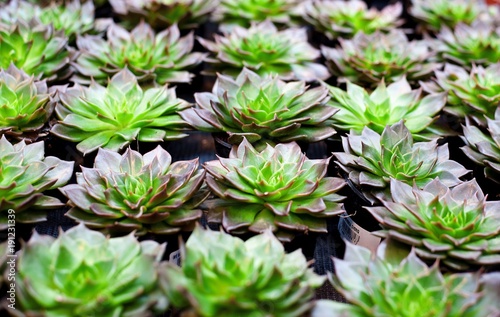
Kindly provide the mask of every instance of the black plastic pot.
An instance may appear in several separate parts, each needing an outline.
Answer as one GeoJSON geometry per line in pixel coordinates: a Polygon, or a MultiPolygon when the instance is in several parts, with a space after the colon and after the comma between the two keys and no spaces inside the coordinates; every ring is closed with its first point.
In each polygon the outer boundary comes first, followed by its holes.
{"type": "Polygon", "coordinates": [[[228,158],[231,150],[232,146],[233,145],[228,142],[228,135],[225,133],[212,133],[213,141],[214,139],[215,152],[219,157],[228,158]]]}
{"type": "MultiPolygon", "coordinates": [[[[332,153],[339,152],[344,152],[342,144],[341,135],[337,134],[325,140],[326,148],[327,155],[331,157],[332,153]]],[[[328,170],[328,175],[331,176],[340,176],[340,170],[339,166],[335,163],[335,157],[332,157],[329,163],[328,170]]]]}

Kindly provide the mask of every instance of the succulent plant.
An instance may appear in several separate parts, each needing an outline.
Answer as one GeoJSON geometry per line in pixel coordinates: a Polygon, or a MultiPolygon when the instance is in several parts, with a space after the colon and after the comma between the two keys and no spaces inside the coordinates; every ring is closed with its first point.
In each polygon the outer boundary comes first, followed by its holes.
{"type": "Polygon", "coordinates": [[[16,283],[17,301],[16,310],[8,310],[16,316],[110,316],[122,317],[143,316],[150,316],[152,312],[161,312],[166,310],[168,301],[158,288],[158,263],[166,247],[151,240],[139,242],[132,235],[116,238],[109,238],[98,232],[90,230],[83,225],[79,225],[59,234],[58,239],[45,235],[40,235],[35,232],[30,240],[18,253],[16,283]]]}
{"type": "Polygon", "coordinates": [[[415,18],[420,21],[425,29],[439,32],[443,26],[454,28],[457,24],[462,23],[469,25],[480,19],[488,19],[488,8],[482,0],[462,0],[454,1],[452,6],[448,0],[411,0],[412,4],[410,10],[410,14],[415,18]]]}
{"type": "Polygon", "coordinates": [[[456,186],[462,182],[459,178],[469,172],[463,166],[453,160],[449,160],[449,152],[447,144],[437,146],[437,140],[432,140],[428,142],[413,142],[413,137],[402,121],[388,127],[380,134],[367,127],[360,133],[353,131],[345,137],[342,137],[342,143],[345,152],[332,153],[337,159],[340,167],[348,176],[354,185],[361,187],[367,199],[374,203],[375,197],[386,200],[390,199],[389,185],[391,177],[411,185],[415,184],[416,188],[422,188],[437,177],[448,187],[456,186]]]}
{"type": "Polygon", "coordinates": [[[138,152],[129,149],[122,155],[111,151],[100,149],[95,160],[94,168],[88,168],[82,167],[82,172],[77,174],[77,184],[71,184],[59,189],[69,200],[69,204],[73,207],[66,215],[75,220],[83,223],[91,228],[115,233],[135,231],[135,235],[143,235],[147,233],[162,234],[172,234],[184,230],[192,230],[196,221],[202,216],[202,210],[197,208],[207,197],[209,192],[201,189],[206,171],[198,168],[198,159],[187,161],[179,161],[171,164],[171,155],[159,146],[154,150],[143,155],[138,152]]]}
{"type": "Polygon", "coordinates": [[[362,32],[366,34],[371,34],[378,31],[388,32],[402,24],[403,20],[399,19],[402,12],[402,5],[398,2],[391,5],[387,5],[384,9],[380,11],[375,8],[368,9],[366,2],[359,0],[346,1],[332,0],[310,0],[305,2],[302,14],[303,18],[317,30],[323,32],[329,39],[344,38],[352,38],[357,32],[362,32]]]}
{"type": "Polygon", "coordinates": [[[335,193],[345,185],[344,180],[333,177],[325,177],[329,159],[309,160],[296,143],[282,143],[273,147],[269,145],[259,153],[245,138],[238,147],[234,146],[228,159],[222,159],[206,162],[204,166],[208,173],[206,181],[209,188],[218,198],[209,201],[209,219],[214,222],[220,222],[227,232],[237,234],[249,232],[259,233],[269,229],[274,232],[281,241],[290,241],[295,233],[326,232],[326,218],[343,212],[341,201],[344,197],[335,193]]]}
{"type": "Polygon", "coordinates": [[[77,45],[81,53],[74,65],[78,73],[72,80],[79,83],[87,84],[91,82],[91,78],[101,84],[106,83],[108,79],[125,68],[129,69],[137,78],[141,84],[149,84],[155,82],[159,84],[172,83],[189,83],[193,75],[186,70],[201,63],[205,57],[205,53],[191,52],[194,44],[194,38],[192,32],[181,38],[178,26],[174,25],[157,34],[153,30],[149,25],[141,22],[130,33],[120,26],[113,24],[107,29],[107,41],[98,36],[85,35],[77,38],[77,45]]]}
{"type": "Polygon", "coordinates": [[[434,133],[429,130],[438,131],[432,128],[432,123],[437,119],[437,115],[446,104],[446,92],[432,93],[422,98],[422,88],[413,91],[404,77],[387,86],[384,82],[380,83],[374,91],[370,93],[362,87],[347,81],[347,91],[323,83],[329,90],[331,98],[328,105],[339,110],[332,118],[333,126],[337,129],[345,131],[353,130],[360,133],[365,126],[378,133],[382,133],[386,126],[394,124],[403,119],[406,127],[412,134],[414,138],[427,138],[434,133]]]}
{"type": "Polygon", "coordinates": [[[303,316],[312,306],[311,300],[315,289],[323,284],[324,277],[316,275],[300,250],[286,254],[281,243],[268,231],[244,241],[224,233],[206,230],[197,227],[186,243],[181,248],[182,268],[170,263],[163,263],[160,269],[160,283],[172,305],[185,311],[186,315],[203,317],[220,316],[303,316]]]}
{"type": "Polygon", "coordinates": [[[194,28],[207,20],[209,16],[219,4],[219,0],[127,0],[110,0],[113,11],[121,17],[126,25],[137,25],[142,19],[156,29],[163,29],[176,24],[181,28],[185,29],[194,28]]]}
{"type": "Polygon", "coordinates": [[[0,135],[4,134],[17,139],[26,139],[30,141],[35,141],[40,135],[37,133],[42,129],[49,119],[54,109],[55,103],[54,98],[54,92],[50,92],[45,81],[41,81],[29,76],[12,64],[8,69],[0,69],[0,135]]]}
{"type": "Polygon", "coordinates": [[[51,25],[47,26],[38,24],[33,20],[29,23],[25,23],[20,21],[13,25],[9,26],[0,24],[0,68],[6,69],[13,64],[28,74],[43,78],[49,81],[61,81],[71,76],[70,63],[76,56],[75,52],[67,46],[68,39],[62,31],[55,32],[51,25]]]}
{"type": "Polygon", "coordinates": [[[495,63],[485,68],[481,66],[473,66],[470,72],[463,68],[452,64],[446,64],[443,71],[435,71],[436,78],[435,82],[422,83],[422,87],[428,92],[432,93],[446,91],[448,95],[447,101],[447,105],[443,110],[463,120],[466,116],[469,117],[482,126],[486,125],[486,118],[494,118],[494,114],[500,104],[500,79],[498,75],[500,72],[500,63],[495,63]]]}
{"type": "Polygon", "coordinates": [[[280,80],[277,75],[266,75],[260,76],[245,67],[236,79],[219,74],[212,93],[195,93],[195,99],[200,108],[192,108],[180,113],[184,119],[197,129],[212,132],[226,132],[230,135],[228,141],[235,144],[240,143],[244,137],[257,148],[261,149],[267,144],[273,144],[281,142],[299,141],[314,142],[322,140],[334,134],[335,130],[331,126],[330,118],[337,110],[325,105],[328,98],[326,88],[320,87],[309,89],[304,82],[292,82],[286,83],[280,80]]]}
{"type": "Polygon", "coordinates": [[[45,220],[46,210],[65,206],[56,198],[43,195],[43,191],[57,188],[66,184],[72,175],[74,163],[61,160],[55,157],[44,157],[44,142],[38,142],[27,145],[22,141],[13,145],[3,136],[0,139],[0,230],[4,230],[7,228],[8,218],[7,214],[9,209],[15,210],[16,214],[16,222],[21,223],[33,223],[45,220]]]}
{"type": "Polygon", "coordinates": [[[469,26],[460,22],[453,30],[447,27],[443,27],[437,35],[437,40],[431,41],[434,48],[441,60],[460,65],[468,69],[472,68],[473,64],[478,65],[488,65],[500,62],[500,28],[496,28],[491,24],[483,23],[478,21],[469,26]]]}
{"type": "Polygon", "coordinates": [[[478,165],[484,166],[484,171],[485,177],[497,183],[500,183],[500,109],[497,109],[494,119],[486,118],[488,129],[484,133],[479,127],[475,126],[468,120],[466,120],[466,124],[463,128],[463,136],[460,136],[466,145],[461,148],[468,158],[478,165]]]}
{"type": "Polygon", "coordinates": [[[60,121],[52,127],[51,132],[60,138],[74,142],[78,142],[77,149],[85,154],[95,151],[100,147],[115,151],[122,149],[134,140],[146,142],[159,142],[165,140],[176,140],[188,135],[182,132],[188,127],[187,123],[180,118],[179,112],[190,107],[189,103],[176,97],[175,88],[167,89],[167,86],[144,89],[140,87],[134,74],[125,69],[112,77],[106,88],[95,82],[88,87],[77,85],[59,93],[61,102],[56,105],[55,111],[60,121]]]}
{"type": "Polygon", "coordinates": [[[301,0],[220,0],[220,3],[213,15],[213,19],[220,23],[220,28],[228,32],[236,26],[247,28],[251,26],[252,22],[262,22],[267,20],[272,22],[277,25],[284,25],[289,26],[297,24],[298,10],[301,4],[301,0]]]}
{"type": "Polygon", "coordinates": [[[428,78],[439,65],[431,61],[431,57],[435,54],[431,51],[427,41],[409,41],[403,30],[395,29],[386,34],[380,31],[367,35],[363,33],[357,33],[352,40],[339,39],[340,46],[336,48],[322,47],[322,52],[333,75],[337,76],[340,82],[348,80],[354,83],[366,86],[375,86],[383,80],[388,84],[397,81],[404,77],[412,84],[419,80],[428,78]]]}
{"type": "Polygon", "coordinates": [[[433,260],[439,259],[441,263],[455,270],[465,270],[475,266],[500,264],[500,216],[497,212],[500,208],[500,201],[487,201],[481,189],[475,180],[462,183],[450,189],[438,179],[433,180],[422,189],[418,189],[399,181],[392,179],[390,185],[392,197],[390,201],[382,201],[382,207],[368,207],[369,212],[381,223],[384,230],[376,233],[383,237],[389,237],[415,247],[416,254],[422,258],[433,260]]]}
{"type": "Polygon", "coordinates": [[[34,19],[45,25],[52,25],[56,31],[63,31],[69,37],[74,39],[77,34],[82,34],[87,33],[94,28],[94,5],[92,1],[81,2],[80,0],[73,0],[61,3],[53,2],[46,6],[41,6],[37,4],[32,4],[26,1],[20,0],[12,0],[7,5],[1,8],[0,13],[0,22],[8,24],[14,24],[19,21],[23,21],[27,23],[34,19]]]}
{"type": "Polygon", "coordinates": [[[425,317],[496,317],[500,312],[498,289],[500,273],[483,274],[477,273],[465,273],[445,274],[441,273],[438,265],[434,265],[430,268],[416,256],[415,252],[410,252],[393,242],[384,242],[378,247],[376,255],[372,255],[370,251],[363,247],[354,245],[348,242],[344,259],[334,258],[335,275],[329,277],[336,289],[344,295],[349,304],[324,300],[318,302],[312,313],[312,317],[328,317],[332,316],[353,317],[418,316],[425,317]]]}
{"type": "Polygon", "coordinates": [[[289,28],[280,32],[272,22],[267,20],[261,23],[253,24],[247,29],[237,26],[230,32],[223,32],[223,36],[214,34],[215,42],[200,38],[197,39],[205,48],[213,53],[214,57],[205,61],[212,63],[215,70],[235,77],[245,67],[261,75],[276,74],[283,80],[300,80],[309,81],[322,80],[329,77],[327,69],[323,66],[313,61],[321,56],[319,52],[307,42],[306,28],[289,28]]]}

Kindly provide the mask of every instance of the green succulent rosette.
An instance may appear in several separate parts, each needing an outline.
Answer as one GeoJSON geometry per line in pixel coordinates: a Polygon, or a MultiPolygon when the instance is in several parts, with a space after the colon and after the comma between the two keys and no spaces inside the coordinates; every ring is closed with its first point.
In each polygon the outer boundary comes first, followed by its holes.
{"type": "Polygon", "coordinates": [[[142,20],[156,29],[163,29],[176,24],[182,29],[189,29],[194,28],[207,21],[211,13],[216,9],[219,4],[219,0],[126,0],[109,0],[113,10],[122,20],[124,24],[128,26],[135,26],[142,20]]]}
{"type": "Polygon", "coordinates": [[[368,35],[361,32],[357,33],[352,39],[339,39],[340,46],[333,48],[322,46],[321,50],[331,73],[341,82],[349,81],[364,86],[376,86],[383,80],[388,84],[399,80],[405,77],[412,85],[418,81],[431,77],[433,71],[441,65],[431,61],[434,54],[427,41],[420,40],[409,41],[403,30],[395,29],[387,33],[379,31],[368,35]]]}
{"type": "Polygon", "coordinates": [[[438,265],[428,266],[418,258],[414,251],[408,253],[408,250],[392,241],[382,243],[378,248],[376,254],[372,254],[368,249],[347,242],[346,251],[344,259],[334,258],[335,274],[330,276],[330,280],[336,289],[347,299],[348,303],[344,303],[327,300],[319,300],[310,317],[374,317],[397,316],[446,317],[496,317],[500,312],[498,286],[500,282],[500,273],[481,274],[477,273],[465,273],[443,274],[440,270],[438,265]]]}
{"type": "Polygon", "coordinates": [[[428,40],[433,46],[440,60],[459,65],[467,69],[471,69],[475,65],[481,65],[486,66],[500,62],[500,28],[496,28],[491,24],[478,21],[470,25],[459,23],[453,30],[447,27],[443,27],[435,40],[428,40]]]}
{"type": "Polygon", "coordinates": [[[390,184],[392,199],[388,201],[382,201],[382,207],[371,207],[367,208],[383,227],[382,231],[375,232],[380,236],[397,240],[405,244],[413,246],[417,255],[423,259],[436,260],[452,269],[461,271],[480,266],[490,266],[500,264],[500,215],[497,211],[500,207],[500,201],[487,201],[480,187],[475,180],[465,182],[450,189],[437,178],[420,189],[413,188],[409,185],[393,179],[390,184]]]}
{"type": "Polygon", "coordinates": [[[84,154],[92,152],[101,147],[113,151],[119,151],[135,140],[146,142],[160,142],[166,140],[176,140],[188,136],[184,132],[189,126],[180,116],[179,112],[190,107],[189,103],[176,97],[175,88],[168,89],[166,86],[143,89],[138,85],[137,79],[132,72],[126,69],[113,76],[106,87],[94,82],[88,87],[77,85],[60,92],[60,101],[54,109],[60,121],[52,127],[51,133],[63,139],[73,142],[78,142],[77,149],[84,154]]]}
{"type": "Polygon", "coordinates": [[[118,25],[112,24],[107,31],[107,41],[98,36],[86,35],[77,38],[77,45],[81,54],[73,65],[78,73],[72,79],[75,83],[88,84],[93,80],[102,84],[106,83],[108,79],[127,67],[141,84],[189,83],[193,75],[187,70],[200,64],[205,59],[206,53],[192,52],[194,41],[193,32],[181,38],[177,24],[156,34],[148,24],[142,22],[130,32],[118,25]]]}
{"type": "Polygon", "coordinates": [[[221,232],[203,230],[198,226],[185,244],[181,248],[182,267],[169,263],[162,264],[160,271],[161,285],[173,307],[183,310],[186,316],[208,317],[217,316],[303,316],[311,309],[314,290],[323,284],[324,277],[316,275],[300,250],[286,255],[283,245],[268,231],[245,241],[221,232]]]}
{"type": "Polygon", "coordinates": [[[398,2],[386,6],[382,11],[375,8],[368,9],[366,2],[359,0],[346,1],[332,0],[310,0],[305,2],[303,7],[302,18],[310,24],[317,30],[325,34],[329,39],[344,38],[351,38],[360,31],[366,34],[371,34],[377,31],[388,32],[401,25],[403,21],[400,17],[402,13],[402,5],[398,2]]]}
{"type": "Polygon", "coordinates": [[[5,230],[7,226],[9,209],[13,209],[15,213],[15,219],[17,223],[34,223],[46,220],[47,210],[65,206],[59,199],[42,194],[47,190],[55,189],[66,184],[72,175],[74,163],[61,160],[53,156],[44,157],[44,142],[37,142],[28,145],[23,141],[13,145],[3,135],[0,139],[0,230],[5,230]]]}
{"type": "Polygon", "coordinates": [[[62,31],[54,31],[52,25],[46,26],[41,24],[37,24],[34,19],[28,23],[20,21],[13,25],[9,26],[0,23],[0,68],[6,69],[12,64],[31,76],[40,77],[50,82],[66,80],[71,75],[70,63],[76,56],[74,50],[68,47],[68,39],[62,31]]]}
{"type": "Polygon", "coordinates": [[[454,28],[460,23],[470,25],[479,20],[489,21],[491,19],[488,7],[483,0],[459,0],[453,1],[453,5],[450,5],[450,2],[446,0],[411,0],[411,6],[409,11],[412,16],[420,22],[424,29],[436,32],[438,32],[445,26],[450,28],[454,28]]]}
{"type": "Polygon", "coordinates": [[[496,63],[487,67],[477,66],[473,66],[471,71],[452,64],[446,64],[443,71],[435,71],[436,80],[432,82],[421,83],[422,87],[429,93],[442,92],[447,92],[447,105],[442,110],[462,120],[466,117],[468,117],[481,126],[486,126],[486,118],[494,119],[494,115],[500,104],[500,79],[498,75],[500,72],[500,63],[496,63]]]}
{"type": "Polygon", "coordinates": [[[437,177],[448,187],[456,186],[462,182],[459,178],[469,173],[461,164],[449,159],[448,144],[438,145],[436,139],[426,142],[414,142],[411,132],[405,127],[403,120],[391,126],[387,126],[380,134],[367,127],[363,129],[361,133],[352,130],[350,134],[342,138],[344,152],[333,153],[339,166],[348,176],[354,185],[360,187],[366,197],[372,204],[376,202],[375,196],[383,201],[391,198],[390,187],[390,180],[393,178],[410,185],[414,185],[418,188],[422,188],[437,177]]]}
{"type": "Polygon", "coordinates": [[[272,22],[276,25],[285,26],[292,26],[297,24],[297,19],[301,4],[301,0],[220,0],[220,3],[214,12],[213,19],[219,23],[221,29],[228,32],[236,26],[247,28],[255,22],[259,23],[267,20],[272,22]]]}
{"type": "Polygon", "coordinates": [[[366,127],[378,133],[382,133],[386,126],[395,124],[403,119],[406,127],[415,139],[428,139],[443,133],[432,123],[438,118],[438,114],[446,104],[446,92],[432,93],[422,97],[422,87],[413,91],[404,77],[388,86],[382,81],[372,93],[362,87],[347,81],[347,91],[322,83],[329,91],[331,98],[327,105],[339,110],[331,119],[334,127],[339,130],[360,132],[366,127]]]}
{"type": "Polygon", "coordinates": [[[77,174],[77,184],[71,184],[59,189],[69,199],[69,203],[72,207],[66,215],[71,218],[91,228],[113,233],[133,232],[137,235],[143,235],[147,233],[160,234],[173,234],[185,230],[193,230],[195,222],[201,218],[203,211],[197,207],[208,197],[208,190],[202,189],[205,173],[204,169],[198,169],[198,159],[187,161],[180,161],[172,163],[172,159],[169,153],[159,146],[154,150],[142,155],[138,152],[129,149],[122,155],[111,151],[100,149],[96,157],[93,169],[82,167],[82,172],[77,174]]]}
{"type": "Polygon", "coordinates": [[[89,230],[82,224],[59,234],[57,239],[50,236],[34,233],[31,239],[20,250],[17,258],[16,287],[17,301],[15,310],[7,309],[14,316],[66,316],[83,317],[92,316],[115,317],[151,316],[153,312],[160,313],[167,309],[168,301],[158,288],[158,264],[166,247],[151,240],[139,242],[132,235],[116,238],[109,238],[98,232],[89,230]]]}
{"type": "Polygon", "coordinates": [[[463,135],[461,137],[465,144],[461,149],[470,160],[479,165],[484,167],[484,174],[486,178],[500,184],[500,109],[497,109],[494,119],[486,118],[487,126],[487,130],[481,129],[468,120],[466,120],[466,125],[462,126],[463,130],[463,135]]]}
{"type": "Polygon", "coordinates": [[[266,75],[260,76],[252,71],[244,68],[236,79],[219,74],[212,93],[195,93],[195,99],[198,107],[189,109],[181,113],[182,117],[194,127],[199,130],[211,132],[225,132],[229,134],[229,143],[238,144],[245,138],[257,148],[262,149],[268,144],[272,144],[295,141],[317,142],[333,135],[335,131],[331,126],[331,117],[337,111],[326,105],[328,92],[325,88],[320,87],[309,89],[304,82],[293,82],[285,83],[276,75],[266,75]]]}
{"type": "Polygon", "coordinates": [[[298,233],[318,232],[326,234],[326,218],[343,213],[343,204],[338,203],[344,198],[335,193],[345,185],[343,178],[325,177],[329,159],[308,159],[296,143],[282,143],[273,147],[269,145],[259,153],[245,138],[238,147],[234,146],[230,153],[229,157],[207,162],[204,166],[208,173],[206,180],[207,185],[217,198],[207,201],[210,222],[220,222],[228,233],[241,234],[249,232],[260,233],[269,230],[273,231],[281,241],[289,241],[298,233]]]}
{"type": "Polygon", "coordinates": [[[310,45],[307,41],[307,33],[305,28],[289,28],[280,32],[271,21],[267,20],[261,23],[253,24],[248,28],[235,26],[231,32],[223,32],[223,35],[214,34],[215,42],[201,38],[197,39],[213,56],[205,61],[211,64],[215,71],[235,77],[241,72],[243,68],[247,68],[261,75],[275,74],[283,80],[299,80],[308,81],[324,80],[330,76],[326,67],[314,62],[320,56],[320,52],[310,45]]]}
{"type": "Polygon", "coordinates": [[[54,1],[46,6],[31,3],[21,0],[11,0],[8,4],[0,8],[0,22],[6,24],[14,24],[20,21],[28,23],[35,18],[39,23],[46,25],[52,25],[55,31],[62,31],[74,41],[76,35],[87,33],[93,30],[95,25],[94,12],[94,5],[92,1],[71,0],[66,2],[58,3],[54,1]]]}
{"type": "Polygon", "coordinates": [[[46,81],[40,81],[20,70],[16,66],[12,65],[5,69],[0,69],[0,135],[4,135],[16,139],[25,139],[29,141],[36,141],[44,133],[39,133],[48,121],[52,114],[55,106],[54,96],[55,92],[49,90],[46,81]]]}

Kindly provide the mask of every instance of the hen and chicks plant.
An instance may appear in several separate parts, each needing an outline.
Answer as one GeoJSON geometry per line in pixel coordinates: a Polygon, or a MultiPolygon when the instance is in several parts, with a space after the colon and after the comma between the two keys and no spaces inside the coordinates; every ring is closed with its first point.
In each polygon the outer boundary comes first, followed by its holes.
{"type": "Polygon", "coordinates": [[[30,76],[32,75],[38,78],[47,79],[49,82],[62,81],[71,76],[72,72],[70,64],[77,56],[74,50],[68,47],[68,37],[64,35],[64,31],[55,31],[53,26],[40,24],[33,20],[28,23],[20,21],[11,25],[4,25],[0,23],[0,68],[6,69],[13,64],[30,76]]]}
{"type": "Polygon", "coordinates": [[[448,187],[456,186],[462,182],[459,178],[470,172],[459,163],[449,159],[449,153],[448,144],[438,145],[436,139],[426,142],[415,142],[409,130],[405,127],[404,122],[401,121],[391,126],[386,126],[381,135],[366,126],[361,133],[353,131],[342,139],[344,151],[333,153],[340,167],[347,175],[354,185],[363,189],[363,193],[372,204],[376,202],[376,197],[380,199],[390,199],[391,195],[389,188],[390,180],[394,179],[422,188],[437,177],[448,187]]]}
{"type": "Polygon", "coordinates": [[[182,267],[169,263],[163,264],[160,270],[162,288],[174,307],[183,311],[185,316],[213,317],[220,316],[251,316],[255,317],[276,316],[303,316],[311,309],[314,290],[323,284],[325,278],[315,274],[300,249],[289,254],[285,253],[283,245],[268,231],[244,241],[239,238],[220,232],[204,230],[198,227],[190,237],[185,245],[181,246],[182,267]]]}
{"type": "Polygon", "coordinates": [[[311,0],[303,2],[302,11],[302,17],[317,30],[325,34],[329,39],[346,38],[351,38],[360,31],[366,34],[371,34],[377,31],[388,32],[404,23],[400,18],[402,11],[402,7],[401,3],[397,2],[391,5],[387,5],[384,9],[380,11],[375,8],[368,9],[366,2],[359,0],[344,1],[332,0],[311,0]]]}
{"type": "Polygon", "coordinates": [[[0,69],[0,135],[5,135],[13,139],[24,139],[29,142],[34,141],[47,134],[40,131],[45,126],[52,114],[55,106],[55,91],[49,91],[46,81],[38,80],[32,76],[28,75],[14,65],[10,65],[8,69],[0,69]]]}
{"type": "Polygon", "coordinates": [[[189,83],[193,75],[187,70],[200,64],[204,59],[206,54],[198,52],[192,52],[194,41],[193,32],[181,38],[179,29],[176,24],[156,34],[149,24],[141,22],[130,32],[115,23],[108,28],[106,40],[99,36],[87,35],[78,37],[77,44],[80,54],[74,65],[77,74],[71,80],[83,84],[89,84],[92,80],[101,84],[107,83],[108,79],[126,68],[136,76],[138,81],[143,85],[152,85],[156,83],[162,85],[168,83],[189,83]]]}
{"type": "Polygon", "coordinates": [[[0,139],[0,230],[5,230],[7,226],[9,209],[14,210],[16,223],[36,223],[46,220],[47,210],[63,207],[64,205],[59,199],[43,194],[44,191],[55,189],[66,184],[72,176],[74,162],[64,161],[52,156],[44,157],[44,141],[28,144],[23,141],[12,145],[3,135],[0,139]]]}
{"type": "Polygon", "coordinates": [[[429,260],[439,260],[441,264],[456,270],[465,270],[476,267],[500,264],[500,216],[497,211],[500,207],[500,201],[487,201],[481,189],[475,180],[468,181],[451,188],[442,183],[439,179],[435,179],[420,189],[393,179],[390,184],[391,192],[391,200],[382,200],[382,207],[373,207],[367,208],[384,229],[376,234],[403,242],[414,247],[416,254],[422,258],[429,260]]]}
{"type": "Polygon", "coordinates": [[[208,174],[206,180],[207,185],[216,198],[206,202],[209,209],[209,220],[220,223],[228,233],[241,234],[249,232],[258,233],[271,229],[281,241],[291,241],[296,234],[312,232],[326,233],[326,218],[343,213],[341,201],[344,197],[335,194],[345,185],[344,180],[336,177],[325,177],[329,159],[308,159],[296,143],[281,143],[273,147],[269,145],[261,151],[257,151],[245,138],[238,147],[234,146],[230,153],[229,157],[207,162],[204,166],[208,174]]]}
{"type": "Polygon", "coordinates": [[[195,28],[200,24],[206,22],[212,13],[219,5],[219,0],[109,0],[114,12],[122,19],[122,23],[128,26],[136,26],[140,21],[144,21],[150,25],[155,29],[163,29],[176,24],[182,29],[190,29],[195,28]]]}
{"type": "Polygon", "coordinates": [[[314,61],[320,57],[320,52],[308,43],[307,32],[305,28],[290,28],[280,31],[270,20],[254,24],[247,28],[236,26],[230,31],[222,32],[222,35],[214,34],[215,42],[200,38],[198,38],[199,42],[213,55],[205,61],[212,65],[212,71],[217,71],[235,77],[245,68],[249,69],[261,75],[277,75],[283,80],[303,80],[308,82],[326,79],[330,76],[326,67],[314,61]]]}
{"type": "Polygon", "coordinates": [[[367,127],[378,133],[382,133],[386,126],[395,124],[403,119],[406,127],[416,139],[429,139],[445,133],[444,129],[439,129],[434,122],[438,119],[438,115],[446,103],[446,92],[440,92],[430,93],[422,97],[422,88],[413,90],[404,77],[394,83],[387,85],[383,82],[379,84],[374,91],[370,92],[362,87],[347,81],[347,91],[324,83],[332,98],[327,104],[333,108],[339,110],[331,119],[334,128],[343,131],[353,131],[360,132],[367,127]]]}
{"type": "Polygon", "coordinates": [[[198,206],[208,197],[208,191],[202,187],[206,171],[198,168],[198,160],[172,162],[170,154],[159,146],[154,150],[142,155],[138,152],[129,149],[122,155],[108,150],[100,149],[96,157],[93,169],[82,167],[82,172],[77,174],[77,184],[71,184],[59,189],[69,199],[69,203],[72,207],[66,215],[71,218],[86,225],[91,228],[117,234],[134,231],[136,235],[143,235],[147,233],[160,234],[173,234],[185,230],[192,230],[196,221],[202,217],[202,211],[198,206]]]}
{"type": "Polygon", "coordinates": [[[333,135],[335,131],[332,127],[331,118],[337,110],[326,105],[328,98],[328,91],[322,87],[310,88],[303,81],[283,82],[278,75],[259,75],[245,67],[235,79],[228,76],[219,74],[212,93],[195,93],[195,99],[198,107],[184,111],[180,114],[192,126],[199,130],[211,132],[226,132],[229,136],[228,141],[233,144],[239,144],[244,137],[257,148],[263,149],[266,144],[272,144],[295,141],[317,142],[333,135]]]}
{"type": "Polygon", "coordinates": [[[159,289],[157,267],[166,246],[151,240],[139,242],[132,235],[116,238],[109,238],[100,233],[79,225],[59,234],[57,239],[51,236],[34,233],[30,240],[19,251],[16,263],[16,288],[17,300],[15,310],[8,309],[15,316],[41,316],[45,317],[64,316],[86,317],[91,316],[116,317],[127,317],[150,316],[154,313],[162,313],[167,309],[168,301],[159,289]]]}
{"type": "Polygon", "coordinates": [[[322,46],[322,53],[332,74],[338,77],[339,82],[348,81],[368,87],[372,87],[383,81],[387,84],[401,80],[404,76],[412,84],[424,79],[431,77],[432,73],[439,65],[432,60],[434,53],[428,41],[418,40],[409,41],[403,30],[394,29],[387,33],[377,31],[369,35],[359,32],[351,39],[339,39],[340,46],[333,48],[322,46]]]}
{"type": "Polygon", "coordinates": [[[84,154],[93,152],[100,148],[116,151],[123,149],[134,140],[145,142],[160,142],[166,140],[178,140],[188,135],[183,132],[188,128],[187,123],[180,117],[179,112],[190,107],[189,103],[176,97],[175,88],[168,88],[164,86],[143,89],[139,86],[137,78],[129,70],[125,69],[113,76],[106,87],[94,82],[88,87],[78,85],[60,90],[60,100],[55,109],[59,122],[52,127],[51,133],[63,139],[73,142],[78,142],[77,149],[84,154]]]}
{"type": "Polygon", "coordinates": [[[397,244],[393,240],[379,245],[375,255],[363,247],[347,243],[344,259],[334,258],[335,274],[330,276],[330,280],[334,286],[346,299],[348,303],[344,303],[327,300],[320,300],[312,312],[312,317],[383,317],[387,316],[422,317],[496,317],[500,312],[498,285],[500,281],[500,273],[483,274],[479,273],[443,274],[437,264],[430,267],[418,258],[414,251],[408,253],[407,249],[397,244]]]}

